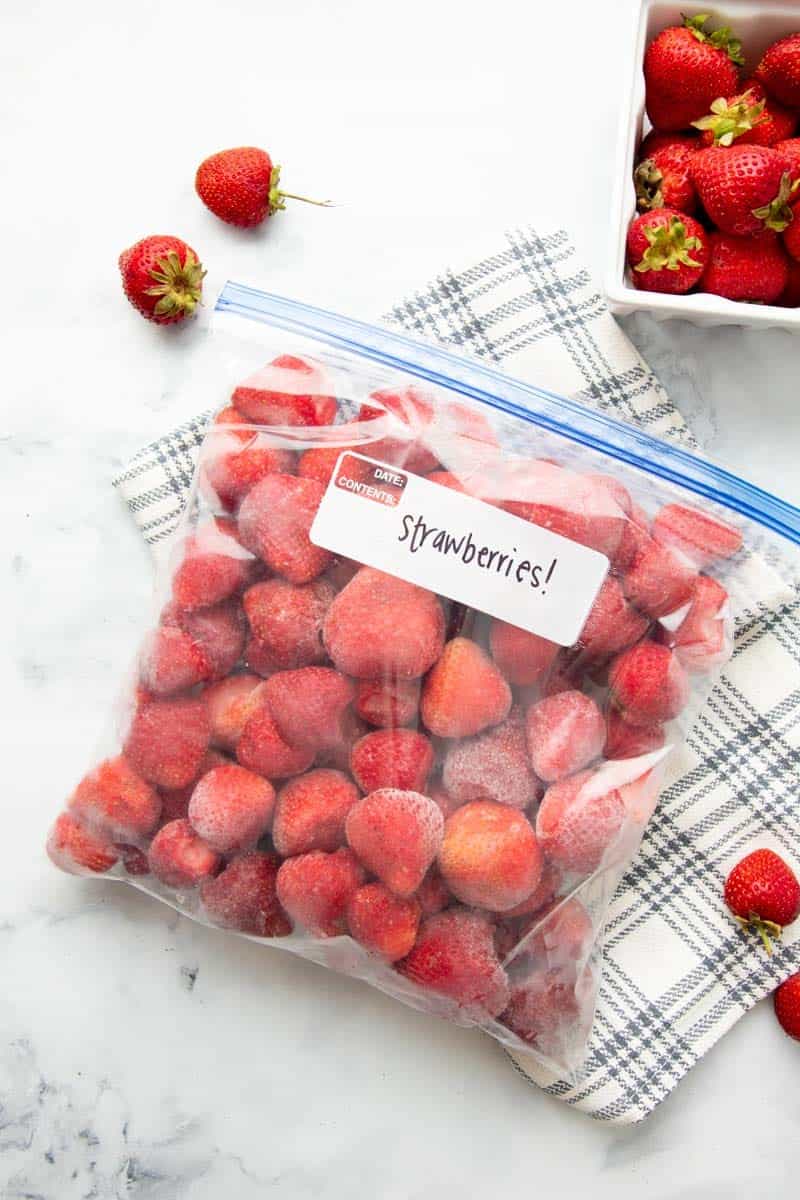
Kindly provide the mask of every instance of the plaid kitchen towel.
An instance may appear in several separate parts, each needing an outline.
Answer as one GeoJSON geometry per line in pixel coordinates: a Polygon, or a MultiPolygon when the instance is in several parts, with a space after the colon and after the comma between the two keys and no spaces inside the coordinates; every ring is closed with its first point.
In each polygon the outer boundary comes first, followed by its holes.
{"type": "MultiPolygon", "coordinates": [[[[735,653],[680,753],[673,754],[670,776],[638,855],[618,889],[608,915],[599,1003],[588,1056],[577,1083],[548,1077],[531,1057],[513,1055],[515,1066],[530,1081],[598,1119],[624,1124],[643,1119],[744,1012],[800,966],[800,933],[787,937],[770,960],[726,917],[721,901],[722,883],[729,867],[754,844],[768,844],[792,857],[800,843],[800,809],[796,797],[800,747],[800,595],[754,557],[745,597],[739,602],[735,653]]],[[[385,321],[499,363],[508,373],[581,400],[691,448],[693,439],[677,409],[609,313],[603,299],[562,229],[541,233],[528,226],[495,239],[460,268],[449,269],[390,310],[385,321]]],[[[208,416],[206,412],[142,450],[114,482],[146,539],[156,549],[171,533],[182,511],[208,416]]]]}

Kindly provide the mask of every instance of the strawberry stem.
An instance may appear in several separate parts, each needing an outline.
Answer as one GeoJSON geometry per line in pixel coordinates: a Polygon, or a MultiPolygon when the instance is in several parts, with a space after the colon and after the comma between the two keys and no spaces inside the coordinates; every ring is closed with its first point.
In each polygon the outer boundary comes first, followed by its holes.
{"type": "Polygon", "coordinates": [[[702,43],[707,43],[717,49],[726,51],[732,62],[737,65],[742,66],[745,61],[742,51],[742,43],[740,39],[733,37],[730,27],[723,27],[710,34],[703,28],[710,18],[710,14],[698,14],[692,17],[682,14],[684,25],[696,39],[702,43]]]}
{"type": "Polygon", "coordinates": [[[281,190],[278,185],[281,169],[279,165],[274,165],[270,177],[269,202],[269,211],[270,215],[285,208],[285,199],[292,199],[317,206],[328,207],[332,206],[333,202],[329,200],[321,201],[281,190]]]}
{"type": "Polygon", "coordinates": [[[739,916],[735,917],[744,932],[756,932],[760,937],[768,956],[772,956],[773,950],[771,938],[780,939],[782,934],[782,927],[775,922],[762,918],[754,912],[750,912],[747,918],[739,916]]]}
{"type": "Polygon", "coordinates": [[[663,175],[652,159],[646,159],[636,167],[634,175],[635,188],[637,197],[637,205],[640,210],[645,211],[664,206],[663,189],[662,191],[663,175]]]}
{"type": "Polygon", "coordinates": [[[710,115],[693,122],[692,125],[700,131],[712,131],[714,144],[729,147],[735,139],[752,130],[764,117],[765,101],[757,101],[750,91],[729,101],[724,98],[719,98],[712,103],[710,115]]]}
{"type": "Polygon", "coordinates": [[[645,227],[643,231],[649,245],[641,260],[633,269],[640,274],[651,270],[658,271],[664,269],[676,271],[682,266],[701,267],[701,263],[691,257],[691,251],[701,248],[702,244],[699,238],[695,236],[686,237],[686,225],[674,216],[669,226],[645,227]]]}
{"type": "Polygon", "coordinates": [[[149,273],[155,284],[145,290],[145,295],[160,297],[153,311],[158,316],[173,316],[181,311],[190,316],[201,301],[202,281],[206,273],[191,251],[187,251],[182,265],[175,250],[170,250],[165,257],[157,260],[156,266],[149,273]]]}
{"type": "Polygon", "coordinates": [[[790,172],[785,172],[782,177],[780,188],[775,198],[770,203],[752,211],[755,217],[764,221],[765,227],[779,233],[784,231],[792,222],[795,216],[791,203],[798,184],[793,183],[790,172]]]}

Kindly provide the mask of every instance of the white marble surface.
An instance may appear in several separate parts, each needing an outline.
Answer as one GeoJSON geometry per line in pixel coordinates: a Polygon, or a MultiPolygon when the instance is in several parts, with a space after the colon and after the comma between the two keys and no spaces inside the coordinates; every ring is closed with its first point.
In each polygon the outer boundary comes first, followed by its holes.
{"type": "MultiPolygon", "coordinates": [[[[701,1199],[780,1197],[797,1177],[800,1050],[782,1038],[766,1005],[748,1015],[644,1125],[628,1130],[605,1129],[525,1086],[490,1041],[419,1016],[366,989],[290,957],[198,927],[131,889],[61,877],[46,862],[41,846],[48,820],[88,760],[150,600],[149,562],[108,482],[129,453],[180,415],[175,394],[200,328],[160,332],[141,322],[121,297],[115,266],[120,248],[154,229],[178,233],[193,243],[209,266],[208,295],[229,275],[370,316],[488,229],[557,211],[598,271],[603,263],[620,76],[633,0],[574,0],[562,33],[563,7],[543,3],[407,0],[401,7],[360,0],[172,5],[49,2],[5,6],[1,82],[4,154],[2,327],[4,339],[0,466],[4,503],[2,612],[3,774],[0,891],[0,1193],[3,1197],[243,1200],[258,1196],[348,1198],[585,1196],[701,1199]],[[284,164],[286,186],[342,200],[330,213],[297,206],[261,232],[244,235],[217,224],[192,195],[193,168],[214,148],[245,142],[265,143],[284,164]]],[[[734,467],[799,502],[797,341],[786,335],[701,330],[636,321],[634,334],[710,447],[734,467]]]]}

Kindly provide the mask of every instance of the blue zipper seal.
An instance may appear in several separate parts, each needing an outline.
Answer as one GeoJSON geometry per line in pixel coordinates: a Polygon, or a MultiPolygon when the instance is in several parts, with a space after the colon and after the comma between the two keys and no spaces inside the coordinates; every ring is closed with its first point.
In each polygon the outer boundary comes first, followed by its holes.
{"type": "Polygon", "coordinates": [[[397,332],[372,325],[293,300],[228,281],[216,301],[215,311],[232,313],[314,339],[455,392],[662,479],[723,506],[800,546],[800,509],[710,462],[599,412],[535,386],[510,377],[477,360],[468,360],[432,344],[424,343],[397,332]]]}

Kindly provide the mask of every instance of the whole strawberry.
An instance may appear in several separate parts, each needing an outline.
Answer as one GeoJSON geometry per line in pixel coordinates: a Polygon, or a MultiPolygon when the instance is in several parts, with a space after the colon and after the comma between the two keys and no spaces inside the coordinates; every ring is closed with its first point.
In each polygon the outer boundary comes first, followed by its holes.
{"type": "Polygon", "coordinates": [[[636,289],[674,294],[684,294],[700,281],[708,258],[707,237],[701,225],[691,217],[672,209],[664,208],[642,214],[634,220],[628,232],[627,245],[627,258],[632,270],[632,280],[636,289]]]}
{"type": "Polygon", "coordinates": [[[796,1040],[800,1040],[800,972],[786,980],[776,991],[774,995],[774,1005],[776,1016],[785,1033],[796,1040]]]}
{"type": "Polygon", "coordinates": [[[661,32],[648,47],[644,63],[647,114],[656,130],[679,130],[688,128],[692,122],[708,112],[713,101],[721,96],[729,96],[736,92],[738,79],[737,64],[742,65],[741,44],[726,27],[709,34],[704,28],[709,16],[699,15],[691,18],[685,17],[683,26],[670,27],[661,32]]]}
{"type": "Polygon", "coordinates": [[[702,131],[702,142],[704,146],[715,145],[730,146],[734,143],[772,146],[791,137],[797,127],[797,116],[769,97],[761,83],[755,79],[748,82],[739,93],[733,97],[716,99],[711,106],[710,114],[694,122],[694,127],[702,131]]]}
{"type": "Polygon", "coordinates": [[[756,237],[745,238],[714,231],[709,237],[709,259],[701,284],[701,291],[739,301],[769,304],[775,303],[786,288],[789,277],[789,262],[778,235],[770,233],[756,237]]]}
{"type": "Polygon", "coordinates": [[[783,155],[787,160],[793,184],[800,180],[800,137],[795,137],[775,143],[774,149],[783,155]]]}
{"type": "Polygon", "coordinates": [[[273,164],[268,152],[255,147],[239,147],[218,152],[205,159],[197,169],[195,183],[197,193],[205,205],[221,220],[240,227],[254,227],[277,211],[284,209],[286,198],[324,206],[330,202],[312,200],[283,191],[279,187],[280,167],[273,164]]]}
{"type": "Polygon", "coordinates": [[[677,138],[670,144],[663,144],[637,165],[634,176],[638,208],[643,211],[659,208],[671,208],[690,215],[697,207],[697,197],[691,174],[691,160],[697,148],[696,144],[690,147],[685,144],[688,139],[677,138]]]}
{"type": "Polygon", "coordinates": [[[789,107],[800,108],[800,33],[796,33],[777,42],[769,47],[756,70],[755,75],[778,101],[789,107]]]}
{"type": "Polygon", "coordinates": [[[790,204],[793,188],[789,160],[773,148],[733,144],[730,148],[712,147],[701,151],[693,157],[691,167],[693,179],[701,201],[709,217],[723,232],[743,236],[759,233],[768,228],[780,233],[792,222],[793,216],[790,204]]]}
{"type": "Polygon", "coordinates": [[[792,923],[800,914],[800,884],[791,868],[771,849],[759,849],[748,855],[737,864],[727,877],[724,889],[725,902],[744,930],[753,930],[760,935],[768,954],[772,951],[770,937],[780,937],[783,927],[792,923]]]}
{"type": "Polygon", "coordinates": [[[132,305],[147,319],[159,324],[176,323],[193,314],[201,298],[204,271],[194,250],[179,238],[166,235],[152,235],[141,240],[120,254],[119,263],[124,291],[132,305]]]}
{"type": "Polygon", "coordinates": [[[784,246],[794,260],[800,261],[800,200],[793,207],[792,211],[794,215],[793,220],[784,233],[784,246]]]}

